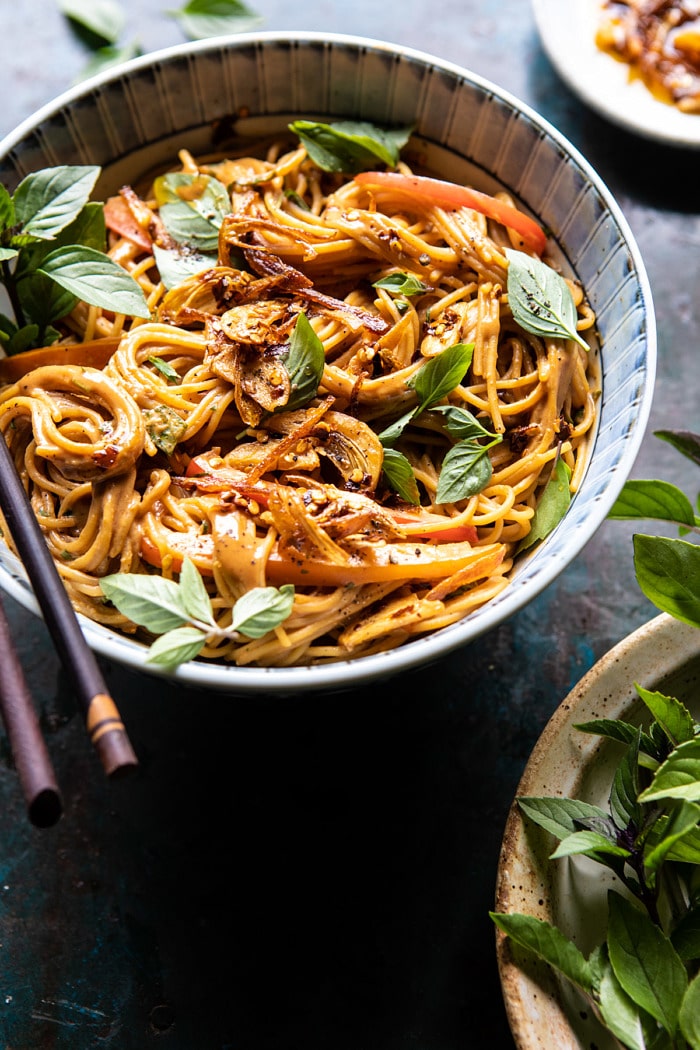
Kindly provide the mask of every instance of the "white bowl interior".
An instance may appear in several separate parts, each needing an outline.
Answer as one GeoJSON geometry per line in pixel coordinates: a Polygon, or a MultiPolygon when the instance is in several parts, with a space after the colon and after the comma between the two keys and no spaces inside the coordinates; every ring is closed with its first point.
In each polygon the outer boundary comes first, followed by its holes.
{"type": "MultiPolygon", "coordinates": [[[[218,147],[231,133],[256,139],[278,130],[299,115],[328,119],[353,117],[387,125],[413,124],[425,163],[448,178],[463,179],[487,191],[504,187],[554,235],[561,264],[580,279],[596,315],[601,341],[602,395],[595,444],[585,479],[562,526],[520,563],[508,588],[489,604],[454,625],[385,654],[308,668],[236,668],[198,662],[183,665],[175,674],[181,682],[239,693],[344,688],[434,660],[496,626],[540,593],[574,559],[605,518],[632,467],[649,414],[656,365],[656,338],[653,306],[643,261],[623,214],[602,181],[575,148],[548,123],[504,91],[468,71],[416,51],[371,40],[309,33],[288,34],[260,33],[176,47],[140,58],[71,90],[28,120],[0,144],[0,179],[10,190],[29,172],[54,164],[100,164],[104,170],[97,191],[105,195],[149,170],[173,162],[180,147],[201,154],[218,147]]],[[[145,647],[86,620],[81,621],[91,647],[106,657],[153,674],[158,669],[144,664],[145,647]]],[[[10,553],[0,549],[0,586],[31,610],[39,610],[20,566],[10,553]]]]}

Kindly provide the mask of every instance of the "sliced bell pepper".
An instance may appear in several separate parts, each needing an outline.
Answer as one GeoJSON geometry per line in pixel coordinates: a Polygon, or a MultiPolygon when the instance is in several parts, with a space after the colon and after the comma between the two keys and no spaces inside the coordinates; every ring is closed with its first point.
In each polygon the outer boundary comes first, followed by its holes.
{"type": "Polygon", "coordinates": [[[360,185],[396,190],[443,207],[454,209],[465,207],[479,212],[513,230],[521,237],[524,245],[541,256],[546,246],[546,235],[538,223],[514,207],[490,195],[471,188],[426,176],[408,175],[391,171],[365,171],[354,176],[354,181],[360,185]]]}

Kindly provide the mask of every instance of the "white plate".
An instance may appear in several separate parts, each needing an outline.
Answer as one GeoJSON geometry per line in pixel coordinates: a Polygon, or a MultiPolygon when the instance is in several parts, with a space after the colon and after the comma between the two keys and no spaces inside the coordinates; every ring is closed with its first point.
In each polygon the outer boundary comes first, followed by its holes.
{"type": "Polygon", "coordinates": [[[630,131],[667,144],[691,148],[700,148],[700,114],[686,114],[672,106],[656,99],[640,79],[631,78],[629,66],[604,53],[596,46],[595,35],[602,7],[601,0],[532,0],[534,14],[544,50],[560,76],[580,98],[606,118],[630,131]]]}
{"type": "MultiPolygon", "coordinates": [[[[644,708],[635,691],[633,682],[683,699],[697,719],[699,713],[700,631],[662,613],[622,641],[593,666],[557,709],[544,730],[526,766],[516,796],[554,796],[576,798],[607,808],[611,783],[622,751],[616,744],[574,729],[576,724],[599,718],[622,719],[639,723],[644,717],[644,708]]],[[[561,928],[587,956],[604,938],[607,891],[616,881],[614,874],[584,857],[550,861],[555,839],[541,828],[523,820],[515,801],[506,824],[499,863],[496,893],[496,911],[532,914],[561,928]]],[[[619,1045],[597,1021],[584,997],[543,963],[523,964],[511,950],[510,942],[499,934],[497,938],[498,961],[505,1005],[517,1050],[586,1050],[594,1045],[599,1050],[619,1050],[619,1045]]]]}

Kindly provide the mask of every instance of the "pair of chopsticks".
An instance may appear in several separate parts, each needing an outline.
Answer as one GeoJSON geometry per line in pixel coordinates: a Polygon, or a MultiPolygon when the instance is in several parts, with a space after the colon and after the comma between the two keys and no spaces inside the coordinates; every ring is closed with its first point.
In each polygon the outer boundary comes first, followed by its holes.
{"type": "MultiPolygon", "coordinates": [[[[137,760],[115,703],[109,694],[95,657],[88,645],[22,485],[4,437],[0,432],[0,506],[63,666],[69,677],[84,717],[88,736],[108,777],[120,775],[136,767],[137,760]]],[[[23,792],[30,821],[37,826],[48,827],[61,818],[62,801],[46,746],[41,735],[37,717],[12,640],[6,616],[0,605],[0,644],[4,656],[0,677],[0,708],[23,792]]]]}

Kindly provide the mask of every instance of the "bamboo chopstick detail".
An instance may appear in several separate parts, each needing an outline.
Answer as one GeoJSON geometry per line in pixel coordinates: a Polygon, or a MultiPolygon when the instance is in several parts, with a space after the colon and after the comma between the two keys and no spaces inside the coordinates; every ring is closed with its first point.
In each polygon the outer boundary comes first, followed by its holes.
{"type": "Polygon", "coordinates": [[[88,734],[108,776],[125,773],[137,765],[137,760],[115,703],[109,695],[96,659],[84,637],[78,620],[25,492],[4,437],[0,434],[0,505],[60,659],[69,677],[83,713],[88,734]]]}

